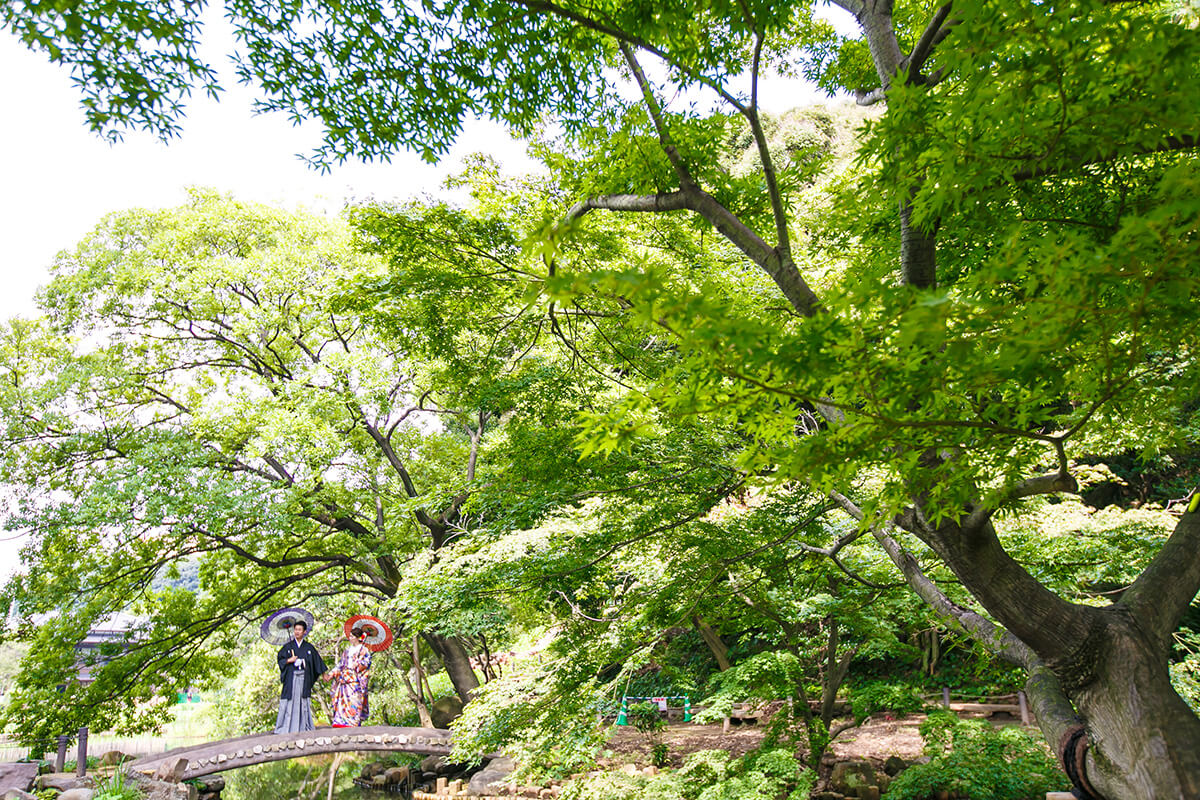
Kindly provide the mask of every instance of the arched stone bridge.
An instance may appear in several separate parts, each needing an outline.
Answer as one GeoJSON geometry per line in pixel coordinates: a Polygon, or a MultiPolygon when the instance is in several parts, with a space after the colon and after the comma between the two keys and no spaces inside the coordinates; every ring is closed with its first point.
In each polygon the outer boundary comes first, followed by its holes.
{"type": "Polygon", "coordinates": [[[427,755],[448,755],[451,749],[450,731],[442,729],[382,726],[369,726],[354,728],[325,728],[299,733],[277,734],[271,733],[257,734],[178,749],[140,758],[125,764],[126,769],[144,773],[153,773],[163,767],[170,769],[186,757],[187,767],[176,780],[195,778],[214,773],[275,761],[317,754],[356,751],[398,751],[427,755]]]}

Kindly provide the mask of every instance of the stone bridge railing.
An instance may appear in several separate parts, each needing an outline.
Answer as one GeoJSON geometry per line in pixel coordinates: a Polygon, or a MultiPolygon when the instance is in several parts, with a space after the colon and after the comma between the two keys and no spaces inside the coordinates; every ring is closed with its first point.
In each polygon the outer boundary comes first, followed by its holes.
{"type": "Polygon", "coordinates": [[[158,773],[177,781],[259,764],[316,754],[357,751],[399,751],[425,755],[448,755],[451,749],[450,731],[441,729],[380,726],[355,728],[322,728],[301,733],[280,734],[266,733],[207,743],[140,758],[125,765],[126,769],[148,774],[158,773]]]}

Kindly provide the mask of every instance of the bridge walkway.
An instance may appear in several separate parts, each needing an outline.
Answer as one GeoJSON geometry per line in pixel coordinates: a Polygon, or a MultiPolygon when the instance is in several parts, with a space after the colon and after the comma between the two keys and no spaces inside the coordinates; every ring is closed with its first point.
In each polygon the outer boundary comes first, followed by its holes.
{"type": "Polygon", "coordinates": [[[382,726],[368,726],[356,728],[320,728],[300,733],[275,734],[269,733],[255,734],[177,749],[140,758],[126,764],[126,768],[151,775],[161,768],[171,769],[187,758],[187,764],[181,775],[173,776],[178,781],[233,769],[316,754],[361,751],[399,751],[424,755],[449,755],[452,745],[450,731],[442,729],[382,726]]]}

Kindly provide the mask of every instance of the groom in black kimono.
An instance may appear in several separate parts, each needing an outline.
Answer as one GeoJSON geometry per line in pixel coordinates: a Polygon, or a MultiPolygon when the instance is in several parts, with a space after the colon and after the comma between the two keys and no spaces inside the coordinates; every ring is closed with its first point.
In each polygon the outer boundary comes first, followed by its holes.
{"type": "Polygon", "coordinates": [[[296,621],[292,628],[293,639],[282,646],[278,652],[277,659],[281,673],[282,688],[280,705],[274,733],[296,732],[314,729],[310,701],[311,691],[316,679],[328,669],[316,649],[303,639],[307,633],[307,627],[304,621],[296,621]]]}

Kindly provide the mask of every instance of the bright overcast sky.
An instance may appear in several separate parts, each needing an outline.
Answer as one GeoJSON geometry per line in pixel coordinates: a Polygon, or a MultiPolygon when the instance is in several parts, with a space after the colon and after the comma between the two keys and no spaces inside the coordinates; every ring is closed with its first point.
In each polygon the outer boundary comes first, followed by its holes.
{"type": "MultiPolygon", "coordinates": [[[[4,282],[0,297],[0,319],[34,314],[33,297],[56,253],[78,242],[106,213],[130,207],[163,207],[183,202],[186,186],[204,186],[231,193],[244,200],[335,211],[351,198],[405,199],[425,193],[436,193],[445,177],[458,169],[464,156],[481,150],[495,156],[508,172],[533,168],[521,145],[492,123],[469,123],[458,145],[439,166],[426,164],[414,155],[400,154],[389,164],[347,164],[323,176],[306,166],[296,155],[312,151],[321,133],[316,126],[294,128],[283,115],[253,115],[251,91],[235,85],[227,68],[221,78],[226,91],[219,102],[197,97],[190,104],[182,135],[166,145],[143,133],[128,132],[123,142],[111,145],[85,130],[77,93],[65,69],[50,64],[44,55],[27,50],[10,32],[0,29],[0,105],[7,119],[0,127],[0,241],[0,271],[4,282]]],[[[766,84],[761,100],[765,109],[778,111],[823,100],[812,88],[795,80],[766,84]]],[[[0,579],[16,566],[16,540],[0,529],[0,579]]],[[[228,62],[217,46],[207,57],[217,67],[228,62]]]]}

